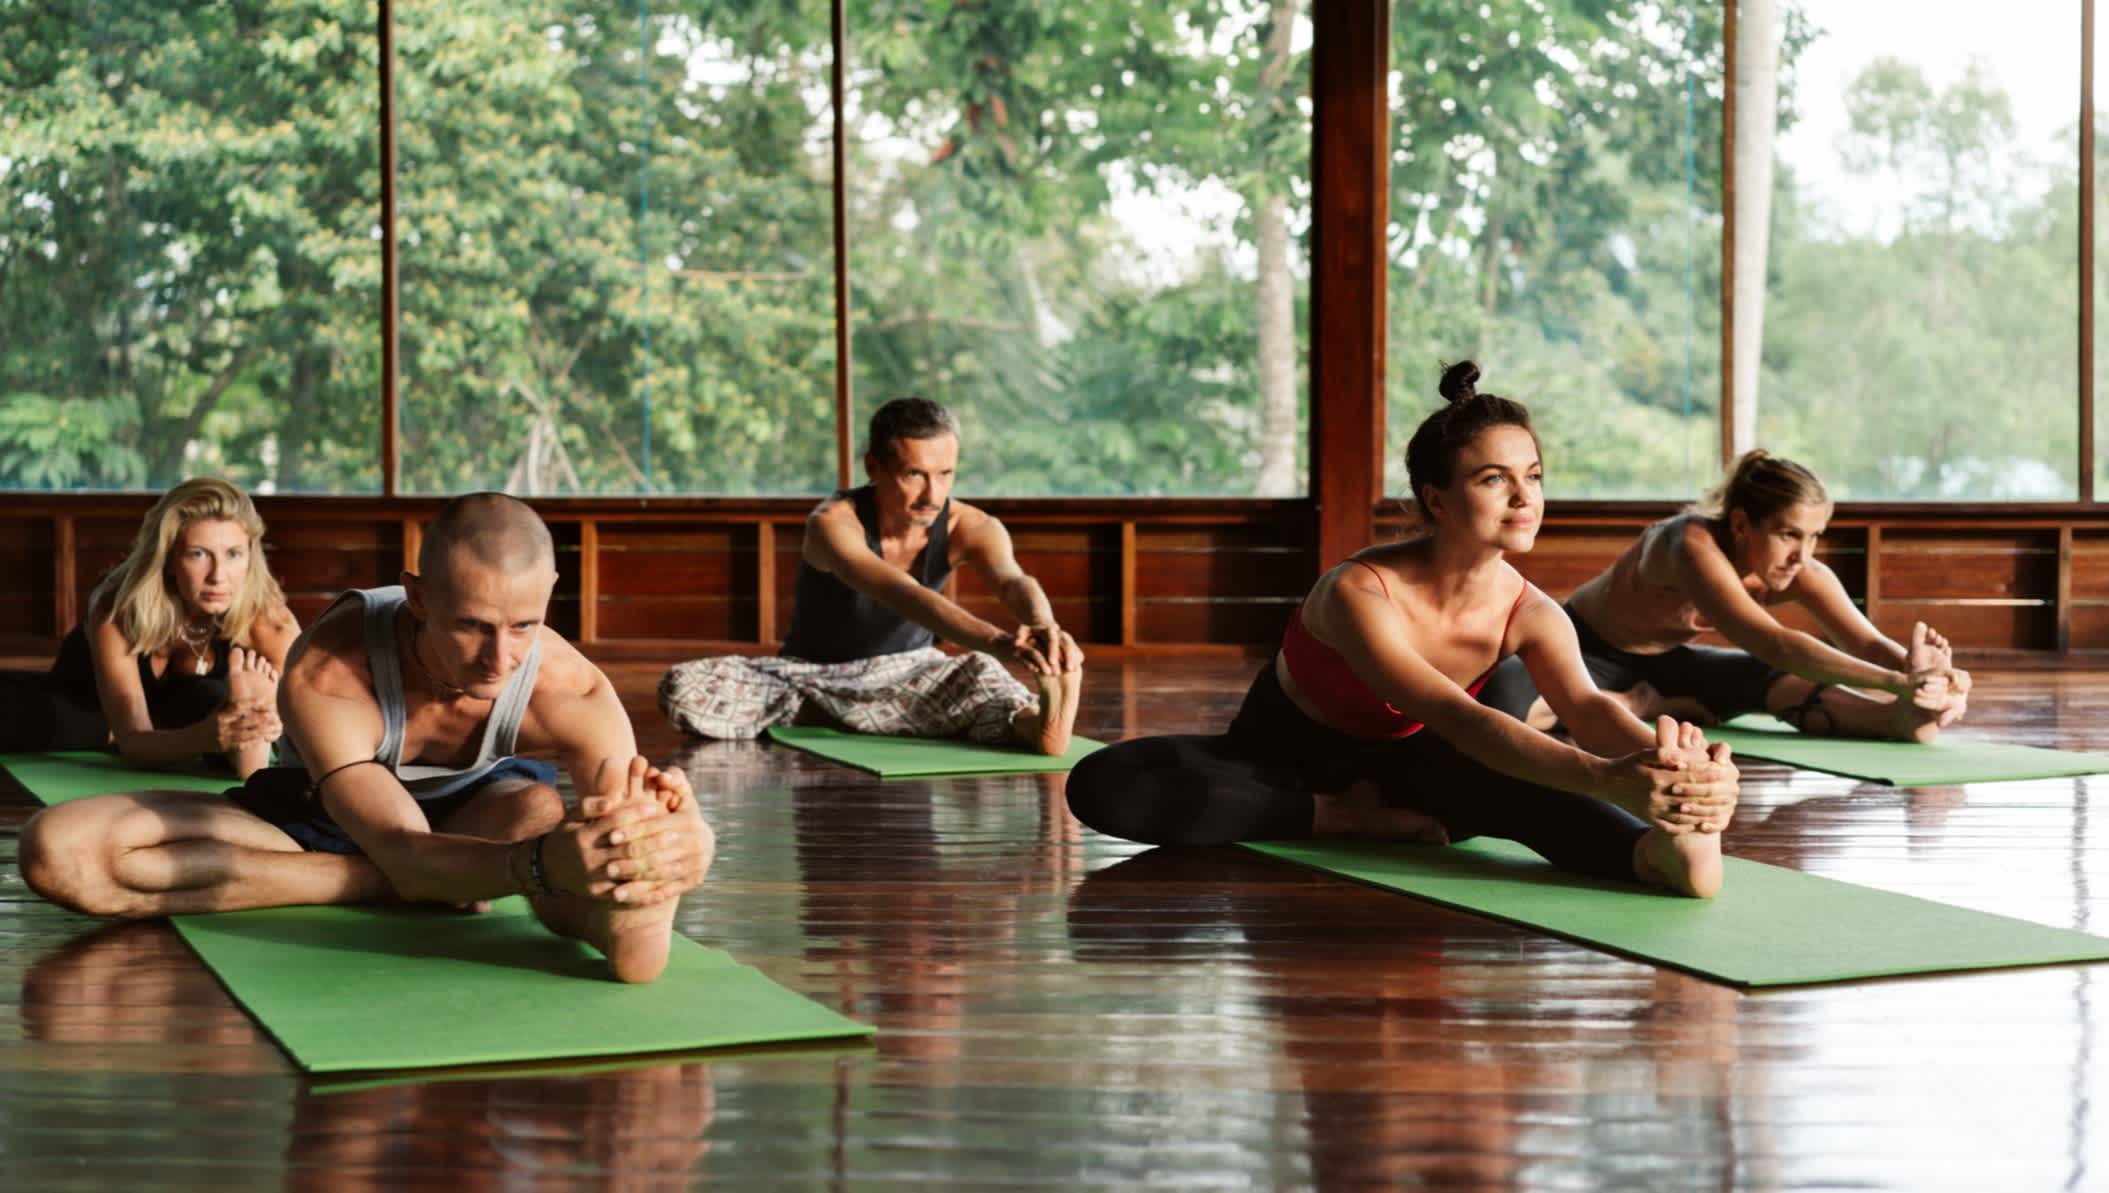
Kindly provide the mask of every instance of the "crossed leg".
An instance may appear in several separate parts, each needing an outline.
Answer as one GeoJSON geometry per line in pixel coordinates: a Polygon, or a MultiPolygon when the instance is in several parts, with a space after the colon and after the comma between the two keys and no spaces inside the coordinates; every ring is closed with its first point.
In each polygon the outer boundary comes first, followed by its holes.
{"type": "Polygon", "coordinates": [[[80,913],[121,918],[142,918],[302,904],[339,904],[389,900],[395,893],[378,869],[363,857],[308,852],[284,832],[218,794],[182,791],[149,791],[81,799],[46,808],[31,819],[20,836],[20,868],[26,883],[43,897],[80,913]]]}

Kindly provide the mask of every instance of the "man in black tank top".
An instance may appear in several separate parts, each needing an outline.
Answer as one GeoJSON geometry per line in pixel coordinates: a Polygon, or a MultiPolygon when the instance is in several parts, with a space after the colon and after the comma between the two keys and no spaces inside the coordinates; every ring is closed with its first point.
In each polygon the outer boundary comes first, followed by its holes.
{"type": "Polygon", "coordinates": [[[778,659],[709,658],[676,665],[661,682],[659,702],[678,728],[704,736],[743,738],[808,715],[862,732],[1008,743],[1055,755],[1067,750],[1080,690],[1082,651],[1060,626],[1042,588],[1015,560],[1008,533],[998,519],[950,496],[959,454],[958,423],[939,403],[912,396],[887,402],[872,417],[865,461],[869,484],[827,498],[806,521],[791,627],[778,659]],[[970,566],[1019,624],[1009,631],[985,620],[946,596],[943,589],[957,564],[970,566]],[[1021,665],[1033,677],[1035,692],[1010,675],[1004,664],[1021,665]],[[934,646],[939,637],[966,652],[950,656],[934,646]]]}
{"type": "Polygon", "coordinates": [[[21,833],[21,873],[38,894],[88,914],[136,918],[285,905],[405,900],[472,906],[509,894],[526,894],[546,927],[599,948],[620,981],[651,981],[666,965],[677,896],[701,882],[713,856],[713,837],[680,770],[658,770],[638,753],[633,729],[607,677],[544,623],[557,571],[551,537],[532,509],[502,494],[473,494],[443,506],[426,530],[415,573],[404,573],[404,589],[374,589],[333,605],[292,647],[279,691],[280,714],[301,765],[261,769],[228,794],[158,791],[96,797],[46,808],[21,833]],[[569,772],[580,803],[568,809],[549,764],[511,756],[516,750],[554,753],[569,772]]]}

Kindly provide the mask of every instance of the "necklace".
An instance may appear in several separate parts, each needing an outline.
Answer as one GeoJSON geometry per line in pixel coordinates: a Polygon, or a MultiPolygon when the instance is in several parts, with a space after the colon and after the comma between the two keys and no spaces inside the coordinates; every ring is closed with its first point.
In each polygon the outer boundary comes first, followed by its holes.
{"type": "Polygon", "coordinates": [[[179,628],[179,635],[185,645],[194,657],[194,674],[204,676],[211,671],[212,653],[210,647],[213,636],[213,625],[195,627],[185,624],[179,628]]]}
{"type": "Polygon", "coordinates": [[[413,623],[410,633],[410,656],[420,672],[431,695],[438,700],[451,701],[466,695],[466,690],[442,680],[422,659],[423,623],[413,623]]]}

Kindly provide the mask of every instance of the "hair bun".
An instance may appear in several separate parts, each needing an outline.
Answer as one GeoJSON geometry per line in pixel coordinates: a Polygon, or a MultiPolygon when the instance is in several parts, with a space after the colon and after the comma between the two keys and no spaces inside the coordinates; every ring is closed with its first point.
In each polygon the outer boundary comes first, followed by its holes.
{"type": "Polygon", "coordinates": [[[1482,373],[1474,361],[1465,360],[1445,367],[1438,388],[1441,395],[1451,404],[1466,401],[1477,396],[1476,384],[1482,373]]]}

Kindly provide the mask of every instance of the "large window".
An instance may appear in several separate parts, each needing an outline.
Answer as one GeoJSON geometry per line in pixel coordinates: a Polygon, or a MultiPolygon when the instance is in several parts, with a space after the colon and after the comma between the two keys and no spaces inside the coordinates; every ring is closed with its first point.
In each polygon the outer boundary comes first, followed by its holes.
{"type": "Polygon", "coordinates": [[[948,6],[872,4],[852,35],[848,105],[856,416],[860,422],[885,398],[918,392],[949,404],[961,417],[966,446],[961,475],[970,492],[1294,495],[1303,493],[1309,145],[1309,28],[1305,0],[1206,0],[1158,6],[1039,2],[948,6]]]}
{"type": "Polygon", "coordinates": [[[402,488],[419,493],[488,486],[518,493],[822,492],[834,481],[834,356],[827,122],[828,24],[824,0],[756,7],[641,5],[631,0],[396,0],[402,302],[402,488]]]}
{"type": "Polygon", "coordinates": [[[1810,464],[1841,499],[2071,500],[2077,495],[2077,121],[2080,72],[2077,6],[2063,0],[2021,0],[1998,7],[1996,19],[1972,19],[1900,0],[1817,0],[1789,17],[1786,114],[1779,137],[1765,300],[1757,443],[1810,464]]]}
{"type": "Polygon", "coordinates": [[[379,364],[378,146],[375,9],[368,0],[269,4],[76,2],[0,6],[0,488],[157,488],[199,472],[220,473],[258,490],[372,492],[380,486],[380,432],[374,406],[379,364]]]}
{"type": "Polygon", "coordinates": [[[1434,392],[1443,362],[1472,358],[1483,366],[1482,388],[1529,403],[1542,440],[1549,498],[1689,496],[1718,470],[1721,27],[1717,4],[1644,3],[1614,7],[1608,19],[1596,5],[1394,6],[1388,388],[1388,491],[1405,493],[1404,446],[1415,428],[1441,401],[1434,392]]]}

